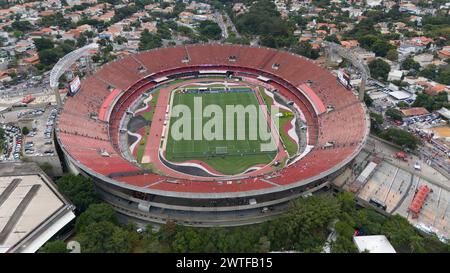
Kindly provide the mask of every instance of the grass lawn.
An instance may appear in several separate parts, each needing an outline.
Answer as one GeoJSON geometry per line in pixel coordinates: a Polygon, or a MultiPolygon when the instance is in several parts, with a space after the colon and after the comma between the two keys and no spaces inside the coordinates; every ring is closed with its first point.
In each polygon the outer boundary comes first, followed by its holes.
{"type": "MultiPolygon", "coordinates": [[[[269,142],[259,139],[259,134],[256,140],[249,139],[249,116],[245,114],[245,126],[238,127],[238,115],[234,115],[234,128],[224,127],[222,140],[207,140],[203,138],[202,140],[194,140],[194,119],[191,115],[189,119],[191,123],[191,139],[175,140],[169,132],[168,137],[165,156],[169,160],[175,162],[181,162],[189,160],[201,160],[216,170],[227,175],[239,173],[254,165],[262,163],[269,163],[275,156],[277,152],[262,152],[260,149],[260,144],[269,142]],[[217,154],[216,147],[221,147],[227,151],[225,155],[217,154]],[[237,140],[237,132],[245,132],[245,139],[241,140],[237,140]],[[226,138],[227,130],[234,133],[234,138],[230,140],[226,138]]],[[[241,105],[245,107],[248,105],[253,105],[257,106],[258,102],[253,92],[229,92],[225,93],[183,94],[174,94],[173,106],[180,105],[187,105],[191,111],[192,116],[194,112],[194,97],[201,97],[203,109],[207,106],[213,104],[218,105],[222,110],[224,114],[223,119],[223,124],[226,125],[226,105],[241,105]]],[[[170,132],[174,123],[180,118],[176,117],[172,117],[170,121],[170,132]]],[[[203,128],[211,117],[202,117],[203,128]]],[[[235,113],[227,113],[232,116],[235,113]]]]}
{"type": "MultiPolygon", "coordinates": [[[[281,138],[284,144],[289,155],[290,156],[294,155],[298,150],[298,146],[296,142],[290,138],[287,132],[283,129],[285,125],[291,122],[293,118],[294,117],[281,117],[279,121],[280,135],[281,138]]],[[[289,111],[283,110],[282,109],[281,113],[287,112],[289,111]]]]}
{"type": "Polygon", "coordinates": [[[145,129],[145,133],[142,137],[138,145],[137,156],[136,155],[137,159],[136,160],[140,163],[142,162],[142,158],[145,150],[146,143],[148,136],[148,135],[150,131],[150,126],[146,126],[145,129]]]}
{"type": "MultiPolygon", "coordinates": [[[[143,113],[142,116],[145,120],[150,121],[151,121],[154,113],[159,94],[159,90],[155,90],[157,91],[152,92],[152,99],[148,102],[150,106],[150,111],[148,112],[143,113]]],[[[142,159],[144,152],[148,135],[150,131],[150,126],[146,125],[148,126],[145,126],[145,133],[140,142],[138,145],[137,156],[136,154],[136,159],[140,164],[142,161],[142,159]]]]}
{"type": "Polygon", "coordinates": [[[147,112],[141,115],[148,121],[151,121],[154,113],[159,94],[159,90],[155,90],[157,91],[152,92],[152,98],[149,103],[151,111],[147,112]]]}
{"type": "MultiPolygon", "coordinates": [[[[288,133],[283,130],[284,126],[288,123],[292,121],[293,117],[280,117],[279,122],[279,131],[281,139],[284,144],[289,155],[290,156],[294,155],[298,150],[298,146],[296,142],[289,137],[288,133]]],[[[270,110],[271,105],[273,105],[273,99],[265,93],[264,89],[263,87],[259,87],[259,91],[265,103],[269,110],[270,110]]],[[[280,113],[285,113],[290,112],[281,108],[280,113]]]]}

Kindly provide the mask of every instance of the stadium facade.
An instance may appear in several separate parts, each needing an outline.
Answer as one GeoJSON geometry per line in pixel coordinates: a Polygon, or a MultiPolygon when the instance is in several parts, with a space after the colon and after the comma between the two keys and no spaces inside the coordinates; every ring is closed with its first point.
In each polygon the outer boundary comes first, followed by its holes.
{"type": "Polygon", "coordinates": [[[305,58],[286,52],[267,48],[236,45],[205,44],[180,46],[157,49],[131,55],[103,66],[95,73],[82,80],[80,92],[67,99],[57,122],[56,137],[60,152],[68,169],[73,172],[92,178],[102,198],[109,203],[121,214],[144,222],[161,223],[171,220],[183,225],[204,226],[232,226],[262,222],[285,211],[289,201],[309,194],[324,187],[350,163],[361,150],[369,133],[370,125],[366,109],[354,94],[339,83],[336,76],[305,58]],[[131,155],[126,143],[127,125],[138,104],[154,90],[175,80],[207,77],[213,75],[229,78],[248,78],[271,86],[290,106],[294,105],[306,123],[304,145],[301,152],[289,160],[283,169],[261,175],[218,178],[196,179],[188,175],[185,179],[151,171],[142,167],[131,155]]]}

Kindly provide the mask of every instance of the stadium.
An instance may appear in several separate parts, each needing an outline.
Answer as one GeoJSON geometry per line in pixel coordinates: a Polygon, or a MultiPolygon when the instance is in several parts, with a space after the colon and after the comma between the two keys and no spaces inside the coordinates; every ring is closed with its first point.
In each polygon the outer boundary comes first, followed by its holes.
{"type": "Polygon", "coordinates": [[[66,169],[90,177],[102,198],[113,206],[119,214],[139,222],[150,223],[164,223],[170,220],[184,225],[199,226],[232,226],[256,223],[267,220],[285,211],[290,200],[304,196],[328,186],[330,181],[342,172],[362,149],[368,135],[370,124],[365,107],[352,92],[342,85],[334,75],[305,58],[291,53],[267,48],[224,44],[203,44],[161,48],[130,55],[103,66],[93,74],[84,78],[79,91],[67,98],[57,121],[56,138],[66,169]],[[172,133],[182,127],[189,138],[181,138],[172,133]],[[218,130],[211,120],[228,124],[224,130],[218,130]],[[254,133],[265,134],[265,139],[248,137],[254,133]],[[229,114],[230,106],[237,105],[243,107],[229,114]],[[198,110],[200,114],[192,118],[189,114],[198,110]],[[205,132],[213,134],[213,138],[204,137],[205,132]],[[262,127],[269,128],[265,133],[262,127]]]}

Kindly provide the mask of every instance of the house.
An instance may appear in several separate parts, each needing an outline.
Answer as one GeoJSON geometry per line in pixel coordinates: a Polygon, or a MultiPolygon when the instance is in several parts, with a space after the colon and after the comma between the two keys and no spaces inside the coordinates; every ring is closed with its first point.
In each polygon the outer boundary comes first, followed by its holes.
{"type": "Polygon", "coordinates": [[[349,49],[354,48],[359,46],[359,42],[356,40],[343,40],[345,41],[340,41],[341,45],[345,48],[349,49]]]}
{"type": "Polygon", "coordinates": [[[159,6],[159,4],[157,3],[153,3],[155,4],[149,4],[144,6],[145,11],[146,10],[150,10],[150,11],[159,6]]]}
{"type": "Polygon", "coordinates": [[[433,43],[434,41],[433,39],[423,36],[419,36],[421,37],[414,37],[409,40],[411,44],[418,46],[426,46],[433,43]]]}
{"type": "Polygon", "coordinates": [[[75,29],[78,31],[82,33],[88,31],[93,31],[93,27],[92,26],[87,24],[84,24],[79,26],[75,29]]]}
{"type": "Polygon", "coordinates": [[[383,5],[386,9],[388,11],[393,8],[393,7],[397,5],[398,4],[394,1],[381,1],[384,3],[382,3],[383,5]]]}
{"type": "Polygon", "coordinates": [[[406,2],[407,3],[400,3],[399,7],[399,11],[401,12],[405,12],[418,15],[420,12],[418,8],[414,4],[406,2]]]}
{"type": "Polygon", "coordinates": [[[316,30],[316,34],[319,36],[324,37],[328,34],[326,30],[318,29],[320,30],[316,30]]]}
{"type": "Polygon", "coordinates": [[[105,31],[101,33],[103,34],[107,34],[110,39],[113,39],[121,35],[122,33],[122,27],[120,27],[120,26],[116,24],[111,26],[105,31]]]}
{"type": "Polygon", "coordinates": [[[190,12],[184,11],[179,14],[180,21],[184,23],[191,23],[192,21],[193,16],[194,14],[190,12]]]}
{"type": "Polygon", "coordinates": [[[431,54],[427,53],[423,53],[423,54],[416,55],[413,57],[414,61],[418,62],[419,63],[421,67],[425,67],[431,64],[434,58],[435,57],[431,54]]]}
{"type": "Polygon", "coordinates": [[[426,108],[422,107],[411,107],[413,108],[401,109],[399,110],[404,117],[409,117],[426,115],[430,113],[429,112],[426,108]]]}
{"type": "Polygon", "coordinates": [[[361,16],[362,16],[363,12],[361,9],[350,8],[349,11],[349,17],[353,19],[358,18],[361,16]]]}
{"type": "Polygon", "coordinates": [[[373,52],[368,51],[360,47],[355,47],[354,49],[353,47],[353,52],[359,59],[363,60],[367,63],[368,63],[375,59],[375,53],[373,52]]]}
{"type": "Polygon", "coordinates": [[[425,49],[426,47],[422,45],[418,45],[409,41],[405,41],[407,42],[401,42],[400,46],[397,49],[398,54],[400,55],[399,58],[400,59],[407,57],[408,55],[415,54],[425,49]]]}
{"type": "Polygon", "coordinates": [[[444,59],[450,58],[450,46],[445,46],[438,52],[438,56],[441,58],[444,59]]]}
{"type": "Polygon", "coordinates": [[[156,21],[152,21],[154,22],[146,22],[141,24],[141,26],[143,30],[146,29],[151,33],[156,33],[157,31],[157,25],[156,21]]]}
{"type": "Polygon", "coordinates": [[[58,34],[58,31],[54,30],[50,28],[43,28],[37,31],[31,32],[29,35],[33,38],[42,38],[44,36],[48,37],[53,36],[58,34]]]}
{"type": "Polygon", "coordinates": [[[11,75],[13,74],[17,74],[17,73],[16,69],[10,69],[6,70],[0,71],[0,81],[1,83],[8,82],[12,81],[12,79],[11,75]]]}
{"type": "Polygon", "coordinates": [[[63,16],[69,19],[74,23],[75,23],[79,22],[82,18],[81,14],[77,13],[68,13],[70,14],[66,14],[63,16]]]}
{"type": "Polygon", "coordinates": [[[431,95],[433,96],[438,94],[442,92],[449,92],[450,90],[447,86],[440,84],[435,84],[435,85],[430,88],[429,88],[426,90],[425,91],[426,94],[431,95]]]}
{"type": "Polygon", "coordinates": [[[18,42],[16,44],[14,48],[15,52],[19,53],[23,53],[29,50],[31,50],[35,49],[35,47],[34,43],[32,39],[27,39],[29,40],[21,40],[18,42]]]}
{"type": "Polygon", "coordinates": [[[60,39],[65,40],[77,40],[80,36],[82,32],[76,29],[71,29],[61,35],[63,37],[60,39]]]}
{"type": "Polygon", "coordinates": [[[403,73],[402,71],[398,70],[393,70],[389,72],[388,77],[388,81],[400,81],[402,79],[403,73]]]}
{"type": "Polygon", "coordinates": [[[354,235],[353,240],[359,252],[378,253],[396,253],[396,251],[385,236],[383,235],[371,235],[369,236],[355,236],[354,235]]]}
{"type": "Polygon", "coordinates": [[[34,65],[39,63],[40,62],[39,57],[40,56],[36,53],[31,56],[26,58],[23,58],[22,61],[24,64],[34,65]]]}
{"type": "Polygon", "coordinates": [[[235,3],[233,6],[233,10],[236,14],[237,15],[241,15],[239,14],[245,13],[249,10],[248,9],[243,3],[235,3]]]}
{"type": "Polygon", "coordinates": [[[103,14],[99,16],[94,16],[93,19],[105,22],[110,22],[113,17],[114,17],[115,13],[114,9],[113,11],[110,11],[103,14]]]}
{"type": "Polygon", "coordinates": [[[0,58],[0,71],[5,70],[8,68],[9,62],[8,58],[0,58]]]}
{"type": "Polygon", "coordinates": [[[52,10],[46,10],[39,12],[39,17],[46,17],[51,16],[56,14],[56,12],[52,10]]]}

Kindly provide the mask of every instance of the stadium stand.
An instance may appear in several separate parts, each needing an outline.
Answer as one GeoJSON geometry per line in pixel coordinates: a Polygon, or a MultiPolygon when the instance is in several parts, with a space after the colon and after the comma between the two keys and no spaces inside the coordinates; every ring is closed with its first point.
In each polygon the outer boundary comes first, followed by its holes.
{"type": "Polygon", "coordinates": [[[125,192],[121,198],[132,198],[137,192],[151,194],[160,198],[208,198],[213,199],[254,196],[259,195],[265,199],[278,199],[283,191],[284,197],[296,194],[305,186],[320,181],[321,185],[331,175],[337,173],[353,159],[360,150],[368,134],[368,121],[364,107],[352,93],[337,82],[336,77],[307,59],[290,53],[267,48],[232,45],[208,44],[204,45],[188,45],[156,49],[128,56],[103,66],[92,76],[87,77],[83,80],[78,94],[67,99],[58,121],[57,138],[67,161],[82,173],[90,176],[102,187],[104,195],[119,192],[125,192]],[[308,154],[293,164],[270,175],[223,180],[213,178],[198,180],[188,177],[184,179],[174,179],[165,175],[147,172],[141,173],[143,168],[125,159],[119,145],[119,136],[123,118],[129,108],[144,92],[148,92],[159,85],[153,80],[163,77],[175,78],[179,75],[187,75],[197,70],[228,70],[236,76],[244,76],[256,79],[259,75],[271,80],[268,84],[297,105],[304,115],[308,128],[308,144],[314,147],[308,154]],[[105,118],[107,110],[110,114],[109,120],[105,118]],[[110,187],[109,193],[105,189],[110,187]],[[115,99],[120,92],[120,97],[115,99]]]}

